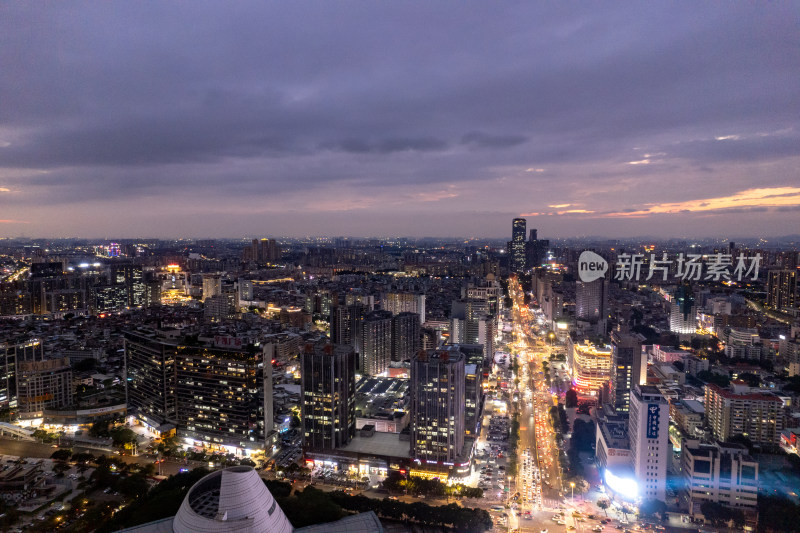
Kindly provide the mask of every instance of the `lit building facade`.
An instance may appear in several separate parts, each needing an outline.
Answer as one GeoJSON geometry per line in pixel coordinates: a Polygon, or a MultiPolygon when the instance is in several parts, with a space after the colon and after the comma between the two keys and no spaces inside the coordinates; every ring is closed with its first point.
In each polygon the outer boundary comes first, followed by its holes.
{"type": "Polygon", "coordinates": [[[462,452],[464,446],[465,430],[465,356],[459,351],[439,351],[421,352],[412,359],[410,384],[411,392],[411,456],[421,463],[428,464],[452,466],[456,459],[462,452]]]}
{"type": "Polygon", "coordinates": [[[628,421],[628,437],[630,442],[631,458],[634,475],[638,483],[639,498],[643,501],[648,500],[665,501],[667,467],[672,452],[669,437],[669,406],[666,399],[655,386],[640,385],[633,388],[630,398],[630,411],[628,421]]]}
{"type": "Polygon", "coordinates": [[[167,337],[159,332],[148,330],[125,332],[126,374],[126,390],[130,412],[144,423],[162,432],[177,427],[177,434],[192,445],[223,449],[230,453],[247,454],[251,451],[263,448],[272,430],[272,377],[271,354],[266,358],[263,350],[272,346],[262,347],[246,344],[240,339],[229,337],[201,338],[167,337]]]}
{"type": "Polygon", "coordinates": [[[642,377],[646,378],[646,356],[642,351],[642,344],[638,337],[612,332],[612,380],[610,389],[611,395],[610,401],[617,413],[628,413],[630,403],[630,392],[633,386],[642,384],[642,377]]]}
{"type": "Polygon", "coordinates": [[[612,373],[612,349],[607,346],[601,348],[586,340],[581,344],[569,337],[567,344],[568,365],[573,379],[573,387],[581,394],[592,396],[597,396],[600,389],[604,387],[611,379],[612,373]]]}
{"type": "Polygon", "coordinates": [[[383,302],[383,309],[387,310],[396,315],[402,313],[416,313],[421,324],[425,322],[426,312],[426,298],[425,294],[404,293],[398,293],[387,293],[383,302]]]}
{"type": "Polygon", "coordinates": [[[670,304],[670,331],[674,333],[683,334],[692,334],[696,332],[697,328],[697,310],[691,288],[684,284],[679,286],[670,304]]]}
{"type": "Polygon", "coordinates": [[[61,409],[72,406],[73,400],[72,371],[68,357],[33,361],[17,361],[17,404],[20,418],[39,418],[43,416],[45,409],[61,409]]]}
{"type": "Polygon", "coordinates": [[[359,355],[359,369],[361,373],[374,376],[384,372],[392,360],[392,343],[393,321],[391,312],[383,310],[368,313],[360,323],[356,344],[356,350],[359,355]]]}
{"type": "Polygon", "coordinates": [[[759,463],[748,455],[748,450],[743,445],[730,443],[701,444],[696,440],[684,440],[681,453],[682,472],[689,502],[689,514],[693,516],[702,515],[701,507],[704,502],[713,502],[722,504],[728,507],[748,511],[755,511],[757,504],[759,463]]]}
{"type": "Polygon", "coordinates": [[[301,418],[303,430],[303,441],[305,450],[331,450],[346,445],[356,434],[355,393],[356,354],[351,346],[323,344],[305,346],[301,356],[301,418]]]}
{"type": "Polygon", "coordinates": [[[514,218],[512,222],[512,239],[507,244],[507,249],[509,256],[509,267],[511,272],[516,273],[521,273],[525,271],[526,265],[526,219],[522,218],[514,218]]]}
{"type": "Polygon", "coordinates": [[[706,423],[710,428],[715,439],[724,442],[737,435],[743,435],[755,444],[772,450],[779,446],[781,433],[784,427],[784,401],[769,391],[753,390],[746,386],[734,384],[730,389],[725,389],[713,384],[706,384],[705,389],[705,409],[706,423]]]}

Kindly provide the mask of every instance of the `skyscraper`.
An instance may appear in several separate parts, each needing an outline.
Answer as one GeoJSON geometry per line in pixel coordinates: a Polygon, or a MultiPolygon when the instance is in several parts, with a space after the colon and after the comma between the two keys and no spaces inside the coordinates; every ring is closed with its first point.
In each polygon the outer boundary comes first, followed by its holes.
{"type": "Polygon", "coordinates": [[[642,357],[641,343],[639,339],[631,335],[615,331],[611,333],[612,345],[612,381],[610,390],[611,394],[611,402],[618,413],[628,413],[630,404],[630,393],[633,387],[640,384],[642,373],[642,357]]]}
{"type": "Polygon", "coordinates": [[[693,293],[691,287],[687,284],[681,284],[677,289],[670,306],[670,331],[681,334],[691,334],[695,332],[697,328],[696,307],[693,293]]]}
{"type": "Polygon", "coordinates": [[[630,441],[631,456],[635,477],[638,481],[640,500],[654,500],[665,501],[667,466],[670,460],[671,450],[668,431],[669,425],[669,406],[666,399],[655,386],[640,385],[633,387],[630,397],[630,412],[628,422],[628,434],[630,441]]]}
{"type": "Polygon", "coordinates": [[[545,262],[546,258],[547,250],[549,247],[549,240],[539,240],[537,237],[537,229],[531,229],[529,239],[525,246],[526,254],[526,268],[531,269],[540,266],[545,262]]]}
{"type": "Polygon", "coordinates": [[[608,284],[604,277],[590,282],[576,281],[576,319],[594,323],[603,322],[606,317],[608,290],[608,284]]]}
{"type": "Polygon", "coordinates": [[[339,346],[328,344],[311,345],[307,344],[301,356],[301,406],[304,447],[308,450],[330,450],[347,444],[355,435],[355,388],[356,354],[351,346],[339,346]]]}
{"type": "Polygon", "coordinates": [[[177,424],[177,404],[176,389],[177,385],[175,369],[176,345],[158,338],[154,332],[129,331],[124,333],[125,345],[126,389],[128,408],[130,413],[135,415],[152,427],[157,427],[164,423],[177,424]]]}
{"type": "Polygon", "coordinates": [[[421,351],[412,359],[410,384],[411,392],[411,457],[423,463],[434,464],[452,463],[461,453],[464,445],[465,429],[465,356],[458,351],[421,351]]]}
{"type": "Polygon", "coordinates": [[[512,222],[512,239],[507,243],[509,258],[509,267],[511,272],[519,274],[525,271],[526,267],[526,244],[525,240],[526,232],[526,219],[522,218],[515,218],[512,222]]]}

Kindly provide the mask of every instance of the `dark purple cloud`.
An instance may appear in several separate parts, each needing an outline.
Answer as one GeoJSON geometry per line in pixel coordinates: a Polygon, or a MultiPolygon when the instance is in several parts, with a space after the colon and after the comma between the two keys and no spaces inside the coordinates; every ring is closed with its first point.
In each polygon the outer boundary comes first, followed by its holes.
{"type": "MultiPolygon", "coordinates": [[[[264,231],[274,234],[339,233],[377,233],[506,235],[510,218],[524,212],[548,212],[547,204],[582,204],[598,212],[638,211],[646,204],[731,195],[749,188],[797,185],[800,103],[800,36],[792,3],[714,5],[688,2],[583,6],[575,4],[415,2],[379,4],[341,2],[136,4],[110,3],[3,4],[0,8],[0,204],[3,219],[27,220],[26,233],[46,235],[48,213],[74,213],[70,232],[92,235],[101,217],[108,232],[168,234],[189,218],[215,215],[214,235],[264,231]],[[304,214],[302,223],[285,216],[289,209],[304,214]],[[176,210],[174,198],[190,198],[176,210]],[[139,218],[161,223],[162,231],[139,218]],[[101,213],[118,213],[111,221],[101,213]]],[[[786,233],[782,225],[797,224],[796,211],[760,213],[750,232],[786,233]]],[[[543,221],[542,234],[578,233],[586,217],[565,215],[543,221]]],[[[684,228],[689,218],[661,218],[653,226],[666,235],[684,228]]],[[[602,221],[602,230],[623,234],[635,228],[622,221],[602,221]]]]}

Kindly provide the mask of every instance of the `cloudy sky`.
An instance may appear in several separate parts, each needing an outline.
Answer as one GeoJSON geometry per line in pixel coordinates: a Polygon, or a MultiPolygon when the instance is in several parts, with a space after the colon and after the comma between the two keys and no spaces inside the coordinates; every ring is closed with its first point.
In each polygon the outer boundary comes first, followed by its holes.
{"type": "Polygon", "coordinates": [[[0,236],[212,237],[329,235],[510,236],[512,217],[524,215],[541,236],[774,236],[800,232],[800,2],[330,2],[313,2],[6,2],[0,5],[0,236]]]}

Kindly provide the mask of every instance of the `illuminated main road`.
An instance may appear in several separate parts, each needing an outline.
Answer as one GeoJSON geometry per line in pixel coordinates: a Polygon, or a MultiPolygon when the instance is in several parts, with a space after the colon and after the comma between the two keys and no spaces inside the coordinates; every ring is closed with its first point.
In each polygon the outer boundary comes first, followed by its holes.
{"type": "MultiPolygon", "coordinates": [[[[546,359],[547,353],[543,347],[536,346],[542,342],[533,333],[534,316],[524,303],[522,289],[513,277],[509,282],[509,293],[513,301],[512,313],[515,350],[517,354],[519,386],[518,391],[519,401],[520,439],[517,454],[520,458],[523,451],[529,447],[534,456],[541,475],[543,508],[552,510],[563,502],[561,474],[557,459],[559,453],[550,421],[549,408],[554,405],[554,398],[542,372],[542,361],[546,359]]],[[[525,520],[519,520],[521,531],[540,531],[533,524],[525,520]]],[[[530,505],[526,505],[522,511],[531,509],[530,505]]]]}

